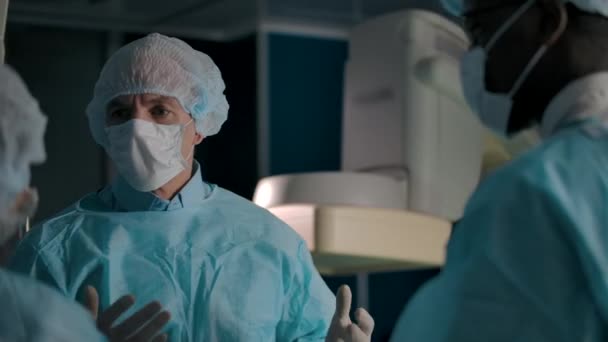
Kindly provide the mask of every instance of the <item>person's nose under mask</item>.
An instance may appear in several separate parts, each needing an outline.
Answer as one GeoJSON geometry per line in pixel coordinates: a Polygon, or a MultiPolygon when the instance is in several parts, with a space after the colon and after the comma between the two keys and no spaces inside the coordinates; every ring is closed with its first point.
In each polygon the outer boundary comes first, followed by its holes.
{"type": "Polygon", "coordinates": [[[194,145],[188,155],[184,157],[182,153],[182,148],[184,136],[187,127],[193,123],[192,118],[187,124],[163,125],[139,119],[133,119],[119,125],[107,127],[106,132],[109,143],[106,149],[109,155],[114,162],[121,176],[136,190],[146,192],[158,189],[168,182],[188,167],[188,162],[194,151],[194,145]]]}

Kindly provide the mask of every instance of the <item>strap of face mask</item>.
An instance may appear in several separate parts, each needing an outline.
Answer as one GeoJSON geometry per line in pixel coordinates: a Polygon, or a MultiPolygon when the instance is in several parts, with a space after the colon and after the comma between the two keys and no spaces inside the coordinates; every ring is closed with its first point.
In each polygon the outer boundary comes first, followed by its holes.
{"type": "Polygon", "coordinates": [[[511,28],[514,23],[529,9],[530,9],[536,0],[529,0],[524,4],[515,12],[513,14],[494,34],[492,38],[489,41],[484,50],[488,53],[492,48],[498,40],[507,30],[511,28]]]}
{"type": "Polygon", "coordinates": [[[527,78],[527,76],[531,73],[533,69],[544,55],[548,49],[548,45],[542,45],[538,50],[532,58],[518,78],[508,95],[509,95],[509,98],[513,98],[513,97],[519,90],[527,78]]]}
{"type": "Polygon", "coordinates": [[[184,158],[184,161],[188,161],[190,158],[191,157],[194,155],[195,146],[193,145],[191,150],[189,154],[184,158]]]}
{"type": "MultiPolygon", "coordinates": [[[[486,53],[490,51],[491,49],[507,30],[511,28],[516,21],[532,7],[536,0],[529,0],[516,11],[513,14],[497,31],[489,41],[485,49],[486,53]]],[[[548,48],[547,44],[540,47],[526,66],[518,78],[508,94],[511,99],[519,90],[533,69],[544,55],[548,48]]]]}
{"type": "MultiPolygon", "coordinates": [[[[185,132],[185,129],[191,124],[194,122],[193,117],[188,123],[182,126],[182,136],[185,132]]],[[[193,156],[195,148],[195,145],[193,145],[191,150],[190,153],[183,159],[186,161],[191,157],[193,156]]],[[[195,133],[196,131],[196,126],[195,128],[195,133]]]]}

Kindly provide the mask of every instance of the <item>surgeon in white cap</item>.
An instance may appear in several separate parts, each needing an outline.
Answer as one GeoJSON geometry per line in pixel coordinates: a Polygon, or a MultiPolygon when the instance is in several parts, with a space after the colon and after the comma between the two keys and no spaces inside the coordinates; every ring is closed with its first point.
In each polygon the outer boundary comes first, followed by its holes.
{"type": "Polygon", "coordinates": [[[87,288],[87,304],[97,325],[85,308],[34,279],[15,274],[3,267],[20,236],[27,217],[31,217],[36,209],[38,197],[35,189],[30,188],[30,166],[44,162],[46,157],[43,138],[47,120],[41,111],[37,102],[31,95],[18,75],[8,66],[0,64],[0,341],[12,342],[47,341],[53,342],[112,341],[164,341],[168,337],[159,333],[169,319],[169,314],[163,311],[159,303],[152,302],[143,309],[126,318],[121,316],[134,304],[134,296],[123,296],[105,311],[98,314],[97,294],[94,288],[87,288]]]}
{"type": "Polygon", "coordinates": [[[431,342],[570,341],[600,342],[608,339],[608,1],[558,0],[444,0],[445,7],[463,18],[473,43],[462,62],[463,91],[470,106],[485,126],[497,133],[508,136],[535,124],[540,126],[542,142],[488,177],[473,194],[448,244],[446,264],[440,274],[417,293],[400,318],[392,340],[396,342],[419,341],[431,342]]]}
{"type": "Polygon", "coordinates": [[[125,293],[135,293],[142,302],[160,300],[171,313],[171,320],[165,331],[173,341],[220,341],[224,342],[275,341],[324,341],[327,335],[340,337],[352,331],[369,337],[372,326],[367,320],[362,329],[345,319],[332,320],[337,301],[316,269],[305,241],[292,229],[268,212],[249,201],[204,180],[201,173],[205,166],[194,159],[195,147],[217,133],[228,118],[228,102],[224,94],[225,85],[219,69],[208,55],[194,49],[181,40],[158,34],[151,34],[124,46],[111,56],[102,70],[86,110],[92,136],[98,144],[104,148],[117,170],[118,176],[100,191],[86,195],[76,203],[38,226],[20,245],[12,264],[13,269],[44,281],[69,297],[75,298],[88,285],[94,285],[99,292],[99,304],[103,309],[125,293]]]}

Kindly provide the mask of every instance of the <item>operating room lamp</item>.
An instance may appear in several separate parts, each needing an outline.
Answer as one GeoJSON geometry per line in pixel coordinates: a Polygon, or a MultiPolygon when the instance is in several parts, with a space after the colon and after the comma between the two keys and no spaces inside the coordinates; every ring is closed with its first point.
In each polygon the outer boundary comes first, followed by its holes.
{"type": "Polygon", "coordinates": [[[257,204],[268,209],[295,229],[306,241],[320,272],[328,274],[438,266],[444,262],[446,244],[450,234],[452,222],[460,218],[465,202],[479,180],[483,145],[481,127],[462,100],[458,67],[461,55],[469,46],[463,31],[454,23],[433,13],[417,10],[409,10],[378,17],[360,25],[351,32],[345,82],[341,171],[271,176],[260,180],[253,199],[257,204]]]}

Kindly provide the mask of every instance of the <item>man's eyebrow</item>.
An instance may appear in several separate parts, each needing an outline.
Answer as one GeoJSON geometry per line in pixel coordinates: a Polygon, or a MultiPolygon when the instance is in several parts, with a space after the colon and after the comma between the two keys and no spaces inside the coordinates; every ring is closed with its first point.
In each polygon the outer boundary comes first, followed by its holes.
{"type": "Polygon", "coordinates": [[[158,95],[147,101],[148,102],[155,104],[163,104],[176,105],[180,103],[174,98],[169,96],[166,96],[158,95]]]}
{"type": "MultiPolygon", "coordinates": [[[[146,97],[144,102],[150,105],[157,105],[162,104],[174,107],[180,106],[179,102],[175,98],[168,96],[158,95],[154,95],[149,97],[146,97]]],[[[119,98],[115,98],[110,101],[106,107],[107,110],[114,108],[118,108],[126,106],[129,106],[129,101],[124,101],[119,98]]]]}

